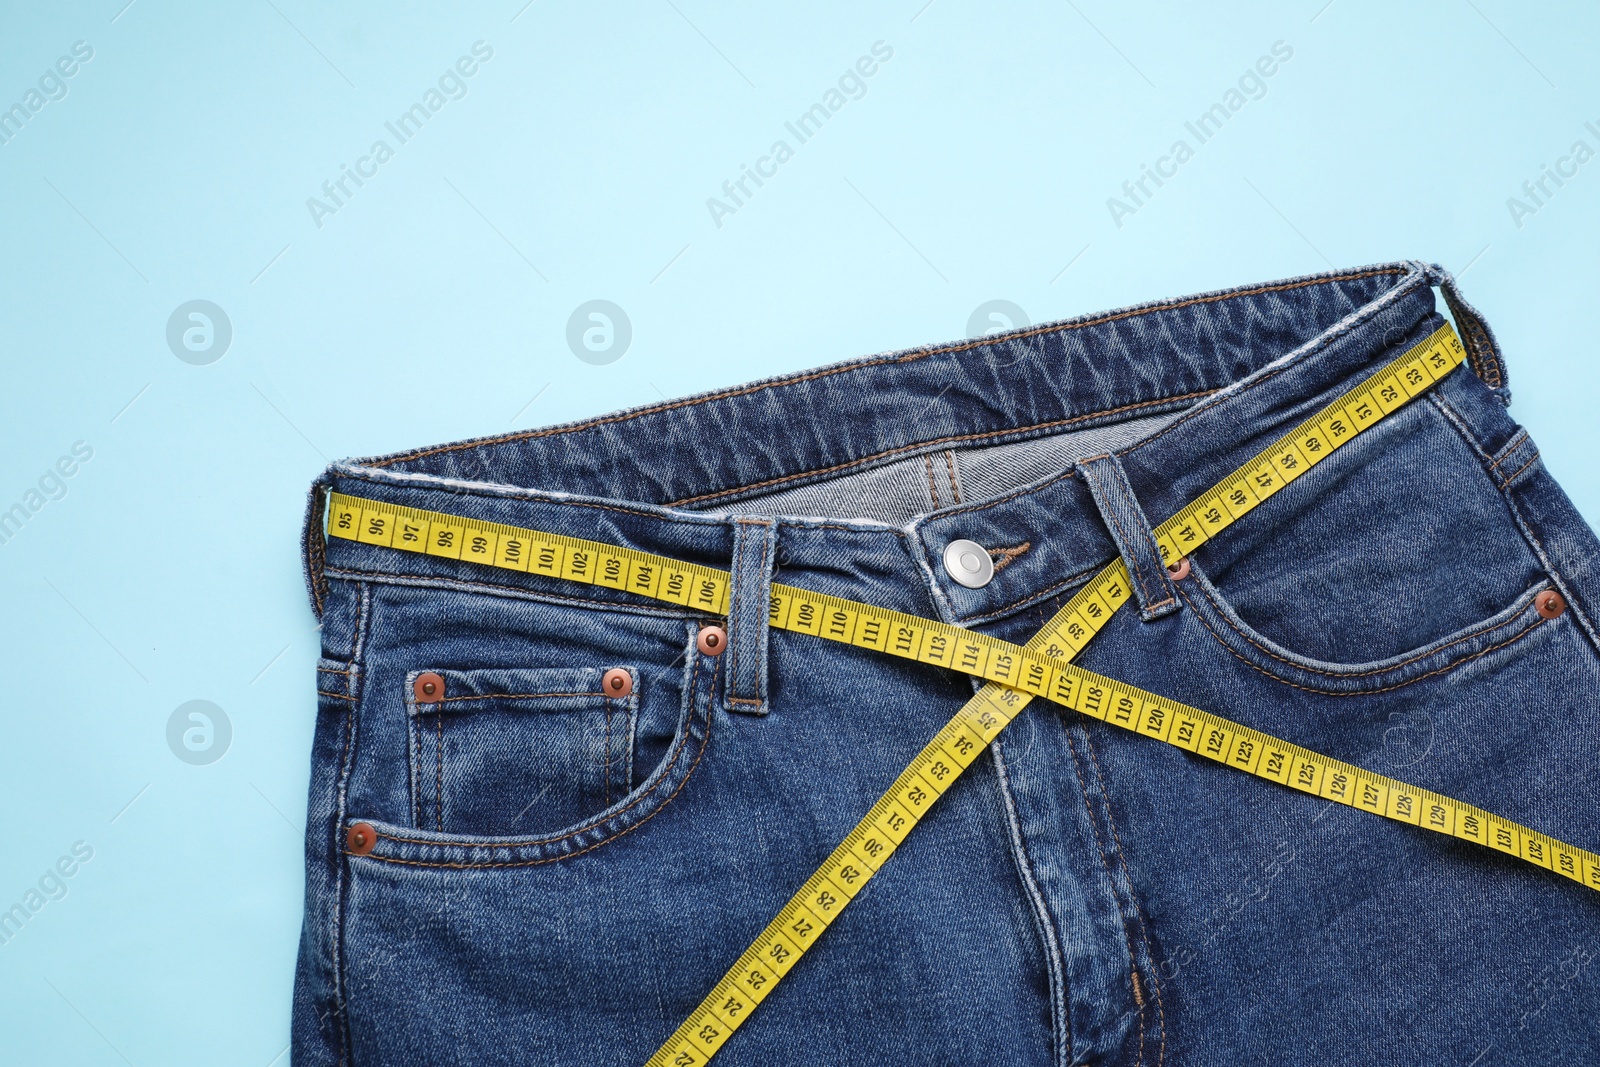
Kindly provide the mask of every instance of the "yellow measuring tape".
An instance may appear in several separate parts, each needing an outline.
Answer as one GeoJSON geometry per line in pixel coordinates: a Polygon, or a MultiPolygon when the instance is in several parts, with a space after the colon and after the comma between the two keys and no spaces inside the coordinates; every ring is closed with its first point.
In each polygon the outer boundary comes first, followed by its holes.
{"type": "MultiPolygon", "coordinates": [[[[777,583],[772,584],[770,625],[967,673],[990,681],[931,740],[646,1065],[650,1067],[694,1067],[707,1061],[780,981],[896,849],[922,816],[1012,719],[1036,696],[1290,788],[1507,853],[1600,891],[1600,857],[1468,804],[1317,753],[1068,663],[1131,595],[1125,565],[1119,559],[1092,578],[1025,647],[959,627],[777,583]]],[[[596,542],[334,493],[330,496],[327,533],[344,539],[612,588],[714,614],[726,614],[731,585],[729,572],[596,542]]],[[[1466,353],[1448,324],[1283,436],[1154,531],[1164,562],[1182,558],[1460,364],[1466,353]]]]}

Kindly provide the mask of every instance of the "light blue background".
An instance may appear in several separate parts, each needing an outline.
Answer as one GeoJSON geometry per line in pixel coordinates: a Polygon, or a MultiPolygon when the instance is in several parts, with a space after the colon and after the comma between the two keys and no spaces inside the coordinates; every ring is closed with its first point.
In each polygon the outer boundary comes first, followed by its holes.
{"type": "Polygon", "coordinates": [[[94,454],[0,551],[5,729],[0,758],[0,910],[18,901],[77,840],[95,854],[0,952],[0,1060],[86,1064],[286,1063],[290,986],[301,909],[302,833],[317,638],[296,554],[304,489],[325,461],[566,420],[885,349],[960,337],[978,304],[1003,297],[1041,321],[1159,297],[1392,258],[1430,258],[1455,270],[1506,346],[1517,415],[1589,520],[1600,519],[1593,336],[1600,160],[1592,161],[1518,228],[1505,202],[1600,122],[1599,16],[1591,6],[1482,0],[1401,5],[1355,0],[1236,5],[1226,15],[1180,4],[979,5],[952,0],[816,4],[785,12],[692,0],[589,5],[504,0],[465,14],[435,6],[264,0],[225,5],[105,2],[4,6],[0,106],[9,106],[80,39],[95,55],[0,151],[0,307],[5,381],[0,510],[18,501],[77,440],[94,454]],[[1116,227],[1105,203],[1281,39],[1294,56],[1146,205],[1116,227]],[[233,723],[231,749],[208,767],[181,763],[165,741],[168,716],[190,699],[214,700],[233,723]],[[224,308],[235,336],[220,361],[200,367],[176,359],[164,336],[173,309],[199,297],[224,308]],[[634,340],[618,361],[594,367],[567,348],[568,315],[594,297],[625,308],[634,340]],[[398,148],[384,129],[480,39],[494,54],[413,140],[398,148]],[[880,39],[894,55],[806,145],[783,130],[880,39]],[[338,212],[315,226],[305,201],[383,136],[397,152],[338,212]],[[719,228],[705,202],[782,137],[796,155],[719,228]]]}

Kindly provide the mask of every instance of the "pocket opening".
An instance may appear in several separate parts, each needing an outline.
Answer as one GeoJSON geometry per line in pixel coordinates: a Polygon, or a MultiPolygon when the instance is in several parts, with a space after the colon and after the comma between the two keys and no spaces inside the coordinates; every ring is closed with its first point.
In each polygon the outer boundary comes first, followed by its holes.
{"type": "Polygon", "coordinates": [[[492,835],[533,834],[579,822],[610,807],[635,788],[643,761],[637,759],[642,731],[651,737],[676,726],[678,701],[672,671],[639,664],[606,664],[593,667],[525,667],[464,670],[433,667],[406,675],[411,826],[440,833],[492,835]],[[600,684],[605,671],[617,665],[628,671],[633,683],[630,694],[620,697],[606,695],[600,684]],[[438,674],[445,684],[441,700],[420,702],[412,688],[417,676],[426,673],[438,674]]]}
{"type": "Polygon", "coordinates": [[[1384,692],[1453,671],[1462,665],[1508,646],[1537,630],[1546,620],[1537,611],[1536,598],[1553,585],[1543,578],[1498,612],[1419,647],[1381,659],[1356,663],[1337,663],[1311,657],[1282,646],[1249,626],[1238,614],[1193,559],[1189,578],[1178,584],[1179,592],[1203,629],[1234,656],[1257,671],[1300,689],[1335,696],[1358,696],[1384,692]]]}

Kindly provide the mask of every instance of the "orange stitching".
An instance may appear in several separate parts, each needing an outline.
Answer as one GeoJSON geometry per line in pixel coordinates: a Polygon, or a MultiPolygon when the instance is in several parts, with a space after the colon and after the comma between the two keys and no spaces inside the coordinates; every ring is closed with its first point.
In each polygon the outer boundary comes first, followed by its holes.
{"type": "MultiPolygon", "coordinates": [[[[1129,899],[1139,923],[1147,955],[1151,961],[1150,983],[1156,1000],[1162,1037],[1158,1052],[1158,1065],[1164,1061],[1165,1030],[1164,1009],[1157,975],[1153,966],[1154,958],[1151,952],[1147,924],[1138,901],[1131,874],[1126,861],[1126,856],[1117,827],[1106,777],[1100,765],[1091,735],[1085,730],[1085,739],[1105,801],[1107,820],[1117,847],[1118,859],[1129,887],[1129,899]]],[[[1138,967],[1136,961],[1133,976],[1137,983],[1138,967]]]]}
{"type": "MultiPolygon", "coordinates": [[[[480,448],[535,438],[576,432],[657,413],[792,385],[887,364],[907,363],[935,355],[958,353],[993,343],[986,339],[879,359],[854,361],[844,365],[767,383],[757,383],[699,397],[672,401],[633,412],[604,416],[571,426],[555,427],[448,445],[392,456],[371,465],[381,468],[403,461],[411,461],[446,452],[480,448]]],[[[1066,332],[1149,314],[1250,296],[1378,276],[1403,276],[1410,272],[1406,269],[1380,269],[1343,275],[1316,277],[1248,289],[1199,296],[1108,314],[1081,322],[1044,326],[1004,336],[1003,340],[1014,341],[1049,332],[1066,332]]]]}
{"type": "Polygon", "coordinates": [[[352,673],[350,670],[342,670],[331,668],[322,667],[318,666],[317,670],[322,673],[326,673],[348,675],[352,673]]]}
{"type": "MultiPolygon", "coordinates": [[[[399,842],[440,847],[497,847],[520,848],[533,844],[541,846],[557,844],[593,829],[593,825],[574,830],[557,838],[536,842],[513,842],[497,841],[475,842],[471,846],[450,845],[424,839],[415,839],[380,833],[379,837],[399,842]]],[[[692,731],[692,719],[679,741],[666,765],[663,776],[656,784],[618,812],[609,817],[606,821],[619,817],[644,800],[668,779],[671,769],[687,746],[689,735],[692,731]]],[[[689,687],[691,692],[695,686],[701,658],[697,655],[692,666],[689,687]]],[[[707,724],[706,740],[709,740],[710,721],[709,700],[708,696],[708,709],[704,717],[707,724]]]]}
{"type": "Polygon", "coordinates": [[[437,782],[436,789],[436,808],[437,828],[438,832],[443,833],[443,766],[445,761],[442,708],[436,710],[437,738],[436,765],[437,782]]]}
{"type": "Polygon", "coordinates": [[[1411,679],[1385,687],[1347,692],[1315,688],[1289,681],[1251,662],[1234,649],[1197,613],[1196,617],[1224,649],[1251,668],[1280,683],[1303,691],[1338,697],[1374,695],[1396,690],[1439,674],[1449,672],[1473,660],[1514,643],[1538,628],[1543,620],[1535,621],[1505,641],[1411,679]]]}
{"type": "Polygon", "coordinates": [[[432,703],[442,703],[446,702],[497,699],[526,699],[572,697],[597,697],[610,700],[603,691],[583,691],[581,692],[554,692],[509,694],[501,693],[490,693],[442,698],[432,703]]]}
{"type": "MultiPolygon", "coordinates": [[[[1136,402],[1118,407],[1027,426],[985,431],[945,437],[903,446],[829,466],[669,502],[668,507],[677,507],[807,477],[830,474],[846,468],[906,452],[944,444],[1029,433],[1033,431],[1052,429],[1127,411],[1208,396],[1219,390],[1206,389],[1190,393],[1136,402]]],[[[575,500],[562,503],[580,503],[575,500]]]]}
{"type": "Polygon", "coordinates": [[[1514,480],[1524,471],[1534,463],[1540,459],[1540,455],[1536,450],[1533,456],[1516,471],[1510,475],[1501,483],[1500,487],[1502,490],[1507,489],[1514,480]]]}
{"type": "Polygon", "coordinates": [[[989,549],[989,553],[993,561],[993,571],[996,573],[1008,566],[1031,548],[1031,542],[1025,541],[1019,545],[1006,548],[989,549]]]}
{"type": "Polygon", "coordinates": [[[1229,618],[1219,597],[1201,586],[1197,586],[1212,604],[1218,608],[1219,616],[1242,638],[1267,655],[1296,669],[1333,678],[1360,678],[1389,673],[1423,659],[1429,658],[1457,645],[1472,640],[1516,622],[1535,606],[1532,602],[1519,613],[1499,623],[1484,623],[1446,644],[1430,650],[1421,652],[1385,667],[1359,672],[1332,671],[1305,665],[1278,654],[1260,642],[1229,618]]]}
{"type": "Polygon", "coordinates": [[[1503,449],[1501,458],[1489,465],[1488,470],[1493,472],[1514,455],[1522,443],[1528,436],[1528,431],[1524,428],[1519,431],[1503,449]]]}
{"type": "Polygon", "coordinates": [[[324,696],[353,702],[354,698],[347,694],[326,691],[318,689],[316,694],[324,696]]]}
{"type": "Polygon", "coordinates": [[[332,573],[341,578],[350,575],[381,581],[394,578],[408,579],[425,582],[450,582],[479,589],[495,589],[527,595],[535,598],[555,601],[572,605],[589,605],[607,608],[627,608],[641,614],[657,617],[676,618],[695,617],[701,613],[665,610],[664,602],[648,601],[642,604],[632,600],[608,600],[585,597],[575,597],[547,591],[531,586],[517,586],[486,582],[444,574],[416,574],[404,571],[372,571],[336,568],[332,573]],[[659,606],[663,607],[657,610],[641,610],[659,606]]]}
{"type": "MultiPolygon", "coordinates": [[[[1198,404],[1167,425],[1154,433],[1130,446],[1122,454],[1130,455],[1181,426],[1191,419],[1212,409],[1198,404]]],[[[1287,371],[1301,365],[1298,361],[1291,365],[1285,365],[1264,374],[1256,380],[1238,389],[1232,396],[1241,396],[1249,390],[1260,386],[1287,371]]],[[[1322,344],[1323,349],[1351,335],[1355,327],[1350,331],[1330,338],[1322,344]]],[[[1390,296],[1405,291],[1397,288],[1391,292],[1390,296]]],[[[1368,325],[1369,320],[1359,325],[1368,325]]],[[[1431,386],[1425,392],[1433,390],[1431,386]]]]}
{"type": "Polygon", "coordinates": [[[759,706],[764,702],[760,699],[733,697],[727,697],[726,699],[729,703],[742,704],[747,704],[759,706]]]}
{"type": "Polygon", "coordinates": [[[1467,312],[1460,306],[1463,302],[1446,293],[1446,302],[1456,320],[1464,326],[1468,336],[1468,342],[1472,349],[1471,356],[1474,372],[1491,387],[1498,388],[1501,384],[1499,361],[1489,340],[1487,331],[1476,315],[1467,312]]]}
{"type": "Polygon", "coordinates": [[[923,454],[930,493],[931,506],[936,509],[941,507],[941,501],[937,489],[931,452],[923,454]]]}
{"type": "Polygon", "coordinates": [[[954,454],[953,450],[945,450],[944,456],[953,497],[956,504],[963,503],[961,497],[955,469],[954,454]]]}
{"type": "MultiPolygon", "coordinates": [[[[345,896],[345,867],[341,864],[335,871],[334,890],[330,928],[330,953],[334,974],[334,1009],[339,1021],[337,1057],[340,1067],[344,1064],[351,1037],[348,1017],[344,1011],[345,986],[346,982],[343,931],[345,896]]],[[[339,776],[331,798],[336,811],[333,843],[335,852],[339,851],[337,843],[346,813],[347,790],[351,774],[355,726],[359,702],[345,718],[346,730],[339,765],[339,776]]],[[[351,696],[358,699],[364,692],[364,675],[360,670],[370,618],[370,592],[366,586],[360,586],[354,630],[353,659],[349,665],[354,673],[350,681],[358,690],[351,696]]]]}
{"type": "MultiPolygon", "coordinates": [[[[682,780],[670,796],[636,823],[617,833],[573,853],[534,860],[499,863],[441,863],[393,858],[375,855],[367,857],[384,862],[417,866],[461,869],[472,868],[500,868],[538,865],[577,857],[627,835],[642,826],[663,810],[687,785],[709,745],[713,718],[708,708],[714,700],[714,692],[707,696],[708,709],[704,719],[706,729],[700,748],[682,780]]],[[[525,847],[503,843],[487,843],[464,846],[396,837],[381,833],[377,836],[397,841],[443,847],[525,847]]],[[[541,844],[553,844],[577,835],[581,830],[541,844]]],[[[611,817],[616,818],[643,799],[642,797],[611,817]]],[[[695,683],[694,677],[698,670],[698,658],[690,682],[691,691],[695,683]]],[[[345,849],[345,855],[354,855],[345,849]]]]}
{"type": "Polygon", "coordinates": [[[1063,1030],[1066,1044],[1070,1044],[1072,1027],[1069,1021],[1065,977],[1065,960],[1061,938],[1039,883],[1036,864],[1029,855],[1027,842],[1022,833],[1022,816],[1016,801],[1002,746],[996,743],[989,749],[996,772],[995,784],[1003,805],[1010,853],[1019,865],[1019,875],[1026,891],[1025,896],[1041,939],[1047,972],[1052,1025],[1052,1048],[1059,1053],[1063,1046],[1063,1030]]]}
{"type": "Polygon", "coordinates": [[[1088,575],[1092,575],[1099,568],[1100,564],[1095,564],[1081,570],[1045,588],[1023,596],[986,614],[965,619],[962,625],[969,625],[981,622],[991,621],[1020,606],[1048,598],[1054,591],[1076,583],[1088,575]]]}
{"type": "MultiPolygon", "coordinates": [[[[1064,731],[1073,757],[1073,768],[1080,785],[1080,792],[1103,866],[1109,874],[1113,872],[1106,853],[1095,815],[1092,807],[1072,731],[1069,725],[1064,731]]],[[[1120,924],[1123,930],[1130,963],[1130,974],[1137,974],[1138,964],[1126,918],[1122,915],[1119,902],[1118,907],[1120,924]]],[[[1140,1003],[1139,1018],[1140,1022],[1139,1041],[1139,1063],[1143,1062],[1145,1016],[1144,1006],[1140,1003]]],[[[1113,898],[1117,896],[1113,880],[1112,888],[1113,898]]]]}

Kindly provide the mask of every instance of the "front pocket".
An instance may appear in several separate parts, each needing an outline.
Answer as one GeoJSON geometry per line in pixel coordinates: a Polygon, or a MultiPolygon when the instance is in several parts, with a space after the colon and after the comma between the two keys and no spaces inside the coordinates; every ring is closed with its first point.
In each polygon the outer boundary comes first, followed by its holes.
{"type": "Polygon", "coordinates": [[[1537,610],[1536,597],[1551,586],[1547,580],[1538,583],[1494,615],[1420,647],[1378,660],[1359,663],[1336,663],[1312,658],[1279,645],[1247,624],[1206,577],[1198,564],[1192,561],[1189,575],[1175,584],[1181,597],[1205,631],[1239,660],[1263,674],[1300,689],[1337,696],[1379,693],[1442,675],[1465,664],[1501,652],[1535,631],[1545,621],[1537,610]]]}
{"type": "Polygon", "coordinates": [[[1369,668],[1444,643],[1494,618],[1547,577],[1496,484],[1487,475],[1480,459],[1429,399],[1419,399],[1340,448],[1200,548],[1194,558],[1229,609],[1250,631],[1299,661],[1369,668]]]}
{"type": "Polygon", "coordinates": [[[419,702],[413,685],[423,670],[412,671],[406,679],[412,825],[421,830],[470,835],[534,834],[575,824],[611,806],[652,769],[649,760],[675,725],[680,695],[672,673],[623,664],[632,679],[631,693],[622,697],[607,696],[600,686],[606,667],[434,670],[445,682],[442,700],[419,702]]]}

